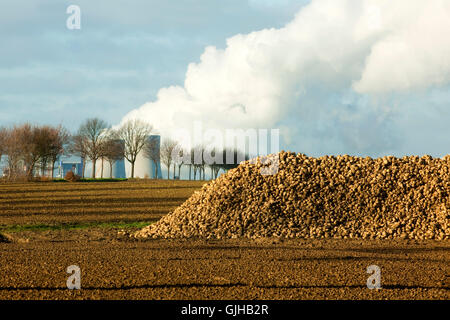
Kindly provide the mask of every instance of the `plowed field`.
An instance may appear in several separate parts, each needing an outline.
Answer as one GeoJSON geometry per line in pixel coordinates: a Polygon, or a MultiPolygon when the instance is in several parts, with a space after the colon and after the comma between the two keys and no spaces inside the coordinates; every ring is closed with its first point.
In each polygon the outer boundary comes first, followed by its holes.
{"type": "Polygon", "coordinates": [[[370,240],[350,239],[302,240],[263,239],[201,240],[152,240],[138,241],[117,233],[122,230],[132,232],[158,219],[179,205],[201,186],[201,182],[173,181],[135,181],[111,183],[52,183],[0,184],[0,233],[4,235],[0,240],[0,299],[450,299],[450,245],[449,241],[419,240],[370,240]],[[77,264],[81,270],[81,290],[67,290],[66,283],[68,276],[66,267],[77,264]],[[369,265],[378,265],[381,271],[381,290],[369,290],[366,285],[369,275],[365,272],[369,265]]]}

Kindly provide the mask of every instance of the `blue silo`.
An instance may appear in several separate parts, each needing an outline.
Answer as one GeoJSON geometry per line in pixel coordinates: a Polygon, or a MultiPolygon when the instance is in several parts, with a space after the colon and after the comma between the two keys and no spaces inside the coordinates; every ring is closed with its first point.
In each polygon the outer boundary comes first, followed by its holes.
{"type": "Polygon", "coordinates": [[[123,159],[119,160],[118,160],[113,164],[112,173],[112,178],[121,179],[126,178],[125,164],[125,160],[123,159]]]}

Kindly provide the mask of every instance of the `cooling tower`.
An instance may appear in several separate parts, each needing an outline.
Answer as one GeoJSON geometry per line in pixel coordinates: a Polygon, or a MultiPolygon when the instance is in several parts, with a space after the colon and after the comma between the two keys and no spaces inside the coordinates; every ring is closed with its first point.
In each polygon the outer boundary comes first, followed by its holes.
{"type": "MultiPolygon", "coordinates": [[[[123,158],[118,160],[117,160],[113,163],[112,170],[112,175],[111,177],[111,172],[110,163],[105,158],[103,161],[103,178],[114,178],[118,179],[122,178],[126,178],[125,163],[125,159],[123,158]]],[[[96,163],[96,178],[101,178],[102,176],[101,171],[102,173],[102,159],[99,159],[96,163]]],[[[124,147],[124,143],[123,140],[117,140],[117,142],[121,142],[124,147]]]]}
{"type": "MultiPolygon", "coordinates": [[[[95,171],[96,173],[95,177],[98,178],[109,178],[109,174],[110,172],[109,168],[109,164],[107,160],[105,158],[103,161],[103,177],[102,174],[102,161],[100,158],[96,163],[96,167],[95,171]]],[[[89,177],[91,177],[90,175],[89,177]]],[[[91,172],[92,174],[92,171],[91,172]]]]}
{"type": "Polygon", "coordinates": [[[113,174],[113,178],[119,179],[126,178],[125,163],[124,159],[123,159],[116,161],[113,165],[113,171],[112,169],[113,174]]]}
{"type": "MultiPolygon", "coordinates": [[[[125,163],[125,159],[120,159],[122,160],[118,160],[113,163],[112,172],[112,177],[111,176],[110,163],[106,160],[104,160],[103,165],[103,178],[114,178],[117,179],[126,178],[125,163]]],[[[102,168],[102,163],[99,159],[96,163],[96,178],[101,178],[102,176],[101,172],[102,168]]]]}

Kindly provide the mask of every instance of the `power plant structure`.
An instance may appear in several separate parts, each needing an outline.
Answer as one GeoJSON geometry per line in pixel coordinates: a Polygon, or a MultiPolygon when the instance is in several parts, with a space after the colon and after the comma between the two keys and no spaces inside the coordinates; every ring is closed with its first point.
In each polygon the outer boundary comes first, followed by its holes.
{"type": "MultiPolygon", "coordinates": [[[[126,178],[125,161],[126,161],[124,158],[118,159],[114,161],[112,167],[112,171],[110,166],[110,162],[105,159],[99,158],[96,163],[96,178],[110,178],[121,179],[126,178]]],[[[122,148],[124,148],[125,144],[123,140],[117,140],[118,143],[122,144],[122,148]]]]}
{"type": "MultiPolygon", "coordinates": [[[[152,154],[151,158],[146,155],[143,149],[138,155],[135,164],[134,177],[139,178],[162,179],[160,159],[160,135],[152,135],[147,138],[152,147],[152,154]]],[[[110,163],[105,159],[99,159],[96,163],[96,178],[131,178],[131,164],[124,158],[123,158],[114,162],[112,170],[112,175],[111,177],[110,163]]],[[[88,171],[92,172],[92,163],[86,173],[87,176],[91,176],[91,174],[88,175],[88,171]]]]}
{"type": "MultiPolygon", "coordinates": [[[[110,163],[105,159],[101,159],[97,160],[96,165],[96,178],[110,178],[121,179],[126,178],[125,161],[127,161],[124,158],[117,160],[114,162],[112,168],[112,172],[111,170],[110,163]]],[[[92,175],[90,174],[87,176],[89,177],[92,175]]]]}

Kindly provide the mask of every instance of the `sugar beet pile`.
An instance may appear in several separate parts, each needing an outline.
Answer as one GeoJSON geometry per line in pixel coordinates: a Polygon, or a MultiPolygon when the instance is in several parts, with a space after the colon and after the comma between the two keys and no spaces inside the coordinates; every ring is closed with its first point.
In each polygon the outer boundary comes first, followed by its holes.
{"type": "Polygon", "coordinates": [[[276,175],[263,175],[259,172],[262,165],[247,161],[212,182],[205,184],[201,190],[196,192],[182,205],[156,223],[137,232],[134,237],[167,238],[199,237],[204,238],[230,238],[245,237],[249,238],[272,237],[301,238],[349,238],[382,239],[402,238],[413,239],[450,239],[450,155],[442,159],[413,156],[401,158],[387,157],[376,159],[345,156],[313,158],[300,154],[281,152],[279,156],[279,169],[276,175]]]}

